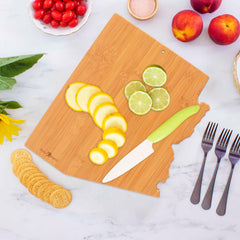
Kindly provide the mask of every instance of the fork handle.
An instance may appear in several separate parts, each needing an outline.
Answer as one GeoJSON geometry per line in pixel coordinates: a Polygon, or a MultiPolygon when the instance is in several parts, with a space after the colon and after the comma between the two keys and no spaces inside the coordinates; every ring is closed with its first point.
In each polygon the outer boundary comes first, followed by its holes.
{"type": "Polygon", "coordinates": [[[229,190],[231,181],[234,168],[234,165],[232,165],[231,171],[229,177],[224,191],[220,201],[216,210],[216,213],[221,216],[225,215],[226,211],[226,210],[228,195],[229,190]]]}
{"type": "Polygon", "coordinates": [[[204,157],[201,167],[198,177],[198,178],[195,184],[194,189],[191,196],[190,201],[194,204],[198,204],[200,200],[201,187],[202,183],[203,174],[206,160],[207,156],[207,152],[206,154],[205,152],[204,157]]]}
{"type": "Polygon", "coordinates": [[[218,159],[218,161],[215,168],[211,181],[209,185],[206,193],[202,202],[202,208],[206,210],[210,209],[212,201],[212,197],[214,188],[215,182],[216,177],[219,166],[220,161],[218,159]]]}

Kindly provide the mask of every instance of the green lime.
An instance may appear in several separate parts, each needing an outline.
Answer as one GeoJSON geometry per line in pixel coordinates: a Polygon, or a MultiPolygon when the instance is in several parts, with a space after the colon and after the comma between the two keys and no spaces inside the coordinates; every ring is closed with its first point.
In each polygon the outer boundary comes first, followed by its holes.
{"type": "Polygon", "coordinates": [[[143,115],[147,113],[151,110],[152,104],[152,100],[148,93],[140,91],[137,91],[130,96],[129,101],[129,107],[131,111],[138,115],[143,115]]]}
{"type": "Polygon", "coordinates": [[[166,82],[167,80],[167,76],[165,70],[159,66],[153,65],[146,68],[143,73],[143,81],[148,85],[152,87],[159,87],[163,86],[166,82]]]}
{"type": "Polygon", "coordinates": [[[127,84],[125,88],[125,91],[124,92],[127,99],[129,99],[132,94],[137,91],[141,91],[146,92],[146,88],[142,82],[137,80],[136,81],[132,81],[127,84]]]}
{"type": "Polygon", "coordinates": [[[170,96],[167,90],[163,88],[152,88],[148,93],[152,100],[152,110],[157,111],[161,111],[165,109],[169,106],[170,100],[170,96]]]}

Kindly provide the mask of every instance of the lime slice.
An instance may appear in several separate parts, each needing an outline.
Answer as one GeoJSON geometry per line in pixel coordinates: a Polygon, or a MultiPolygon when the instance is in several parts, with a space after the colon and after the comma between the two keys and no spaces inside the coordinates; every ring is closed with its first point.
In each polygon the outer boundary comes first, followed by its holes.
{"type": "Polygon", "coordinates": [[[137,80],[136,81],[132,81],[127,84],[125,88],[125,91],[124,92],[127,99],[129,99],[132,94],[137,91],[141,91],[146,92],[146,88],[142,82],[137,80]]]}
{"type": "Polygon", "coordinates": [[[157,111],[161,111],[165,109],[169,106],[170,100],[170,96],[167,90],[163,88],[152,88],[148,93],[152,100],[152,110],[157,111]]]}
{"type": "Polygon", "coordinates": [[[157,66],[153,65],[155,66],[150,66],[145,69],[143,73],[143,81],[148,85],[154,87],[160,87],[164,85],[166,83],[167,77],[165,70],[160,67],[161,66],[157,66]]]}
{"type": "Polygon", "coordinates": [[[146,93],[141,91],[138,91],[134,93],[130,96],[129,103],[129,107],[131,111],[138,115],[143,115],[147,113],[151,110],[152,104],[152,100],[150,96],[146,93]]]}

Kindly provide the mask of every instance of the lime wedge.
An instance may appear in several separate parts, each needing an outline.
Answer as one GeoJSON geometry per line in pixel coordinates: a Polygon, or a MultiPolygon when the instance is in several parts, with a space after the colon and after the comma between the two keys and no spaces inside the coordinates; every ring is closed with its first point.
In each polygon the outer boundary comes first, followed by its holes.
{"type": "Polygon", "coordinates": [[[167,76],[165,70],[163,69],[159,66],[154,65],[146,68],[143,73],[143,81],[148,85],[152,87],[159,87],[163,86],[166,82],[167,80],[167,76]]]}
{"type": "Polygon", "coordinates": [[[138,91],[134,93],[130,96],[129,103],[129,107],[132,112],[138,115],[144,115],[150,111],[152,106],[152,100],[148,93],[140,91],[138,91]]]}
{"type": "Polygon", "coordinates": [[[137,91],[141,91],[146,92],[146,88],[142,82],[137,80],[136,81],[132,81],[127,84],[125,88],[125,91],[124,92],[127,99],[129,99],[132,94],[137,91]]]}
{"type": "Polygon", "coordinates": [[[170,96],[168,92],[165,88],[152,88],[148,93],[152,100],[152,110],[157,111],[161,111],[165,109],[169,106],[170,100],[170,96]]]}

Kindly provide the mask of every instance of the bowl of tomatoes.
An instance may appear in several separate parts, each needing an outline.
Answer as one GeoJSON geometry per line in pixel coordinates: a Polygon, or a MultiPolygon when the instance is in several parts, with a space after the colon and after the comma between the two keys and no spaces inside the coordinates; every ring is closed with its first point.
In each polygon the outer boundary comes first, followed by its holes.
{"type": "Polygon", "coordinates": [[[29,14],[35,26],[39,29],[45,33],[50,34],[56,36],[62,36],[69,35],[73,33],[78,31],[79,29],[85,25],[91,13],[92,9],[92,4],[93,0],[29,0],[28,5],[29,14]]]}

